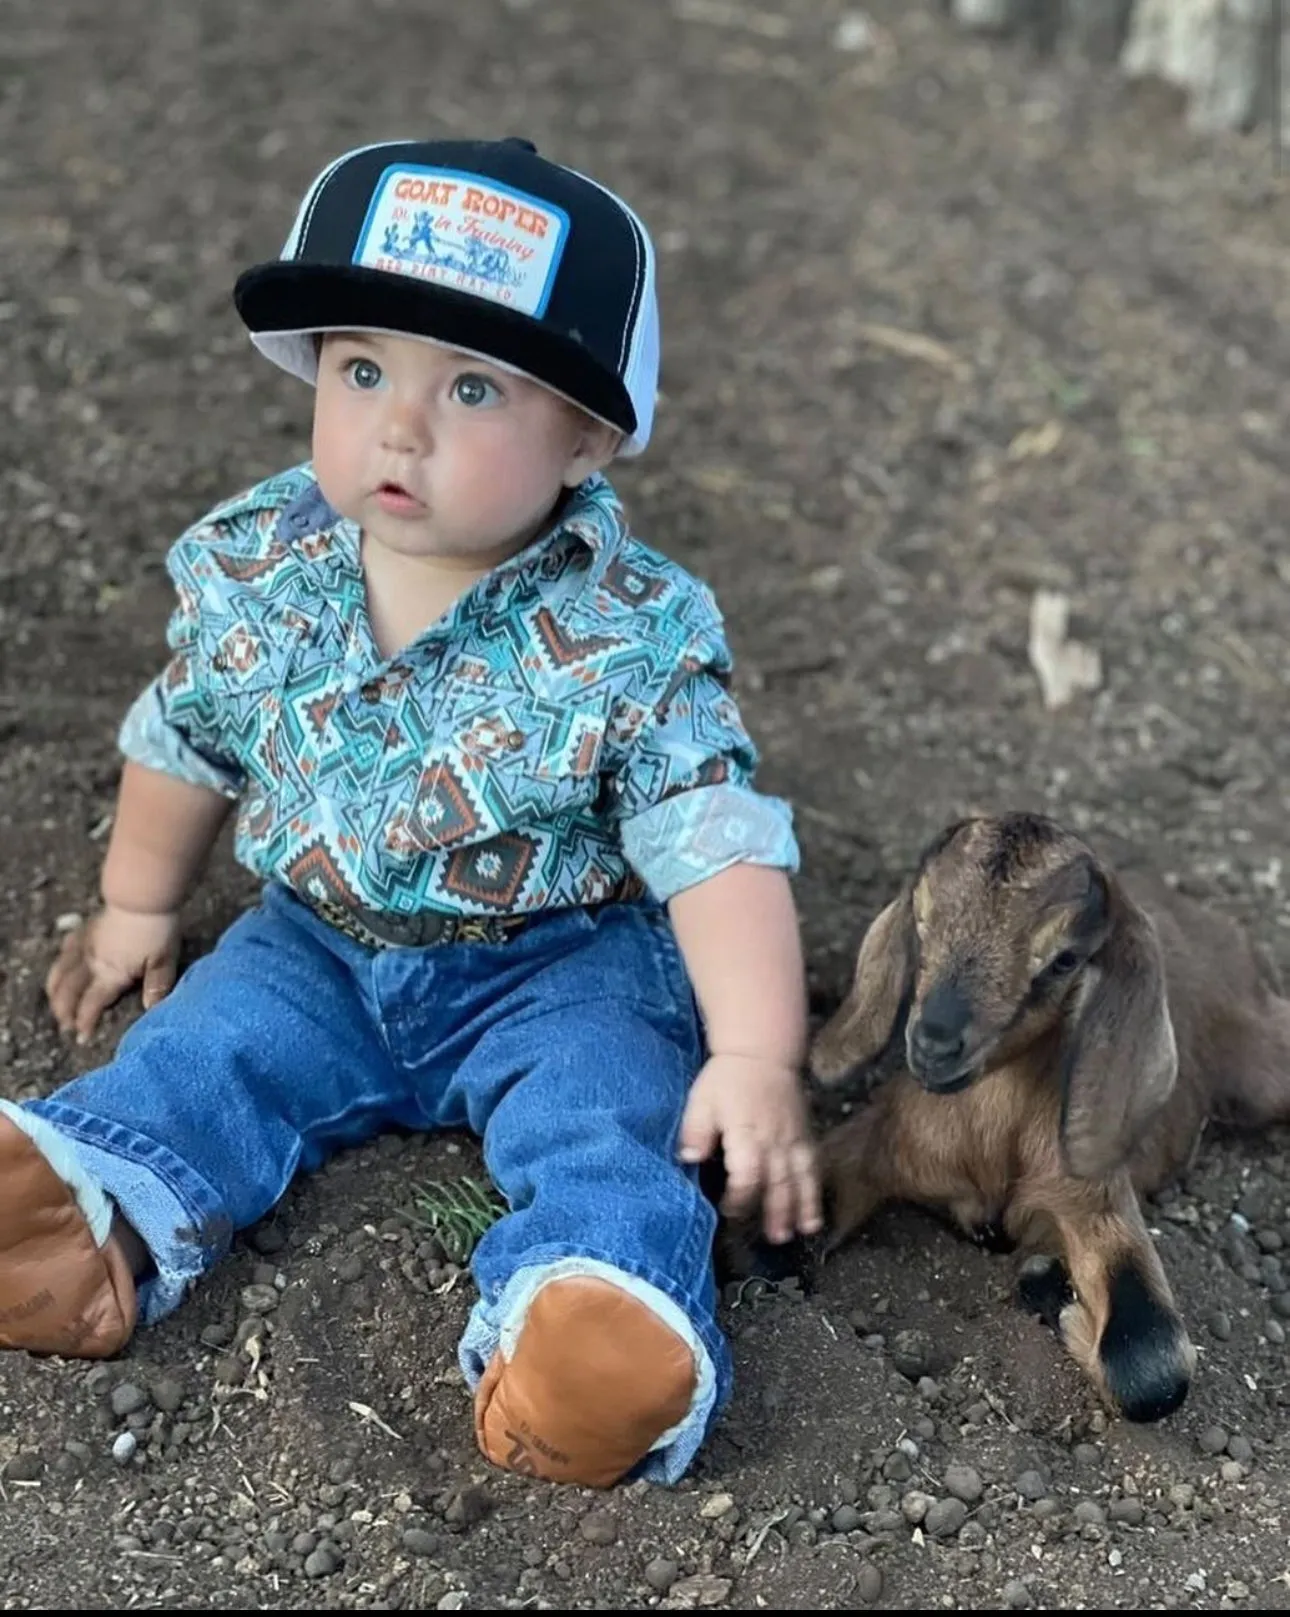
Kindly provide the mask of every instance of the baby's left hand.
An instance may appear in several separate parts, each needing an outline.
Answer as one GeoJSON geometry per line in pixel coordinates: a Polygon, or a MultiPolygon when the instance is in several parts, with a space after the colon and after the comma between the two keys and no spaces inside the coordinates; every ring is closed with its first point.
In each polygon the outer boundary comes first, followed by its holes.
{"type": "Polygon", "coordinates": [[[728,1183],[721,1211],[731,1217],[749,1210],[761,1190],[764,1196],[763,1220],[766,1237],[775,1244],[789,1241],[796,1231],[806,1236],[822,1229],[821,1201],[815,1149],[810,1136],[801,1082],[796,1069],[750,1055],[716,1053],[709,1058],[692,1085],[681,1128],[678,1151],[683,1162],[702,1162],[722,1142],[728,1183]]]}

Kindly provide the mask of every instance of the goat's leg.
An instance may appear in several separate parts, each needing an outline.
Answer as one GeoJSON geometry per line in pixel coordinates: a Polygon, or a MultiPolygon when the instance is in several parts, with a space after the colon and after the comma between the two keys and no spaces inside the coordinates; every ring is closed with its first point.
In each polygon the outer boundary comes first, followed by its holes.
{"type": "Polygon", "coordinates": [[[1058,1179],[1023,1186],[1018,1197],[1019,1214],[1044,1214],[1054,1222],[1062,1246],[1069,1296],[1063,1295],[1058,1272],[1024,1277],[1022,1287],[1033,1307],[1043,1292],[1041,1314],[1055,1313],[1058,1332],[1067,1350],[1104,1395],[1131,1421],[1155,1421],[1173,1412],[1186,1396],[1196,1356],[1173,1300],[1171,1291],[1126,1171],[1103,1183],[1058,1179]]]}

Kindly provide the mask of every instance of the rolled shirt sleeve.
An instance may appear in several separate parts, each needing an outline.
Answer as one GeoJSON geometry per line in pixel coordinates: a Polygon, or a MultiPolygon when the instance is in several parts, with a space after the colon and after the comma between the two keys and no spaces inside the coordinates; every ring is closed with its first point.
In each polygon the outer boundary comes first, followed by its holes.
{"type": "Polygon", "coordinates": [[[720,627],[708,626],[688,643],[662,693],[638,727],[614,781],[616,817],[626,860],[660,903],[736,864],[751,863],[797,872],[800,860],[789,803],[757,792],[753,784],[758,755],[727,685],[732,661],[720,627]]]}
{"type": "Polygon", "coordinates": [[[240,794],[247,780],[243,768],[221,747],[217,706],[204,677],[204,664],[198,646],[200,590],[190,572],[190,548],[187,535],[172,547],[166,566],[177,589],[178,601],[167,626],[167,642],[173,655],[163,671],[143,691],[126,714],[118,735],[118,745],[126,757],[140,764],[234,799],[240,794]]]}

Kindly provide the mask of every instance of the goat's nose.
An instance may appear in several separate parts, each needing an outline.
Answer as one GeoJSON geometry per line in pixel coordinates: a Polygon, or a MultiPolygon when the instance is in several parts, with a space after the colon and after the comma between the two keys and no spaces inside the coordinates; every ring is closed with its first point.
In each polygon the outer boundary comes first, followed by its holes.
{"type": "Polygon", "coordinates": [[[961,1055],[964,1047],[966,1029],[970,1016],[970,1006],[966,997],[954,982],[948,981],[937,984],[925,999],[912,1034],[912,1042],[919,1055],[938,1065],[942,1065],[961,1055]]]}

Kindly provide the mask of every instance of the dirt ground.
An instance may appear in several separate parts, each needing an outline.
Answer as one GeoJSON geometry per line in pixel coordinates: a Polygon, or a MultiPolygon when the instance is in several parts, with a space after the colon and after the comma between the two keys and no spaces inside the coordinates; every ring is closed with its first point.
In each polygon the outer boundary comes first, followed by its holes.
{"type": "MultiPolygon", "coordinates": [[[[818,1013],[836,1002],[859,934],[926,837],[967,808],[1033,807],[1123,840],[1248,924],[1266,951],[1290,969],[1287,476],[1290,362],[1287,197],[1265,139],[1201,142],[1187,135],[1170,98],[962,39],[931,5],[825,0],[274,0],[7,0],[0,56],[0,981],[0,1089],[13,1098],[43,1093],[107,1055],[138,1006],[123,1004],[88,1050],[58,1040],[40,989],[61,926],[92,903],[116,776],[115,725],[163,655],[165,546],[207,504],[306,453],[308,395],[252,354],[228,299],[237,269],[277,251],[304,185],[335,151],[394,134],[517,133],[624,190],[653,228],[660,250],[665,358],[657,439],[618,479],[641,533],[711,580],[727,612],[744,709],[764,752],[764,784],[794,800],[805,856],[799,887],[818,1013]],[[1025,652],[1030,595],[1041,583],[1071,594],[1075,633],[1101,652],[1103,687],[1048,714],[1025,652]]],[[[1186,1183],[1148,1210],[1201,1358],[1190,1399],[1155,1428],[1108,1421],[1046,1330],[1012,1304],[1013,1267],[911,1212],[891,1212],[825,1270],[816,1293],[727,1296],[738,1392],[694,1475],[678,1489],[555,1490],[489,1471],[479,1460],[453,1351],[472,1293],[408,1217],[418,1183],[478,1166],[470,1141],[385,1138],[299,1185],[190,1302],[106,1367],[8,1357],[0,1366],[0,1598],[5,1608],[239,1608],[1290,1608],[1289,1135],[1208,1141],[1186,1183]]],[[[192,949],[205,949],[253,893],[223,847],[192,914],[192,949]]]]}

